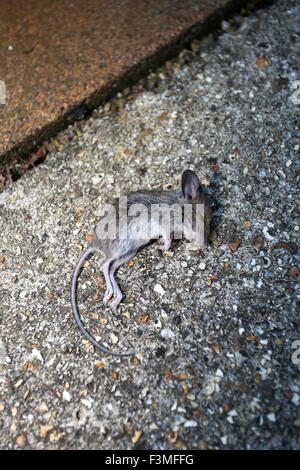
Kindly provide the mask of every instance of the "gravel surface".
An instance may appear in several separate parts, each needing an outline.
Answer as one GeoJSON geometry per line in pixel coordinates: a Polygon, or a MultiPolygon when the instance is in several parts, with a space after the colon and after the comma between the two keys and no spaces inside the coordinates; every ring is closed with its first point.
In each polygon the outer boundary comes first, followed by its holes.
{"type": "Polygon", "coordinates": [[[296,305],[300,258],[297,250],[300,198],[297,183],[297,166],[299,162],[299,104],[295,103],[293,83],[299,77],[300,8],[296,1],[284,0],[254,14],[222,24],[223,32],[216,40],[207,41],[205,48],[196,48],[191,61],[168,73],[161,71],[158,87],[137,93],[120,111],[102,116],[102,107],[76,131],[76,137],[58,151],[53,149],[46,161],[1,192],[0,275],[1,319],[0,328],[0,446],[4,449],[299,449],[300,405],[300,323],[296,305]],[[191,252],[184,241],[174,242],[167,253],[161,253],[154,243],[143,250],[130,262],[119,269],[117,276],[125,297],[115,313],[101,302],[105,290],[100,258],[92,258],[82,273],[79,284],[79,302],[84,320],[96,337],[107,346],[117,351],[136,350],[136,358],[116,358],[99,353],[83,338],[76,326],[71,312],[69,291],[72,272],[82,249],[87,247],[96,224],[100,204],[122,193],[142,188],[177,188],[182,171],[187,168],[195,169],[214,207],[214,225],[208,250],[191,252]]]}

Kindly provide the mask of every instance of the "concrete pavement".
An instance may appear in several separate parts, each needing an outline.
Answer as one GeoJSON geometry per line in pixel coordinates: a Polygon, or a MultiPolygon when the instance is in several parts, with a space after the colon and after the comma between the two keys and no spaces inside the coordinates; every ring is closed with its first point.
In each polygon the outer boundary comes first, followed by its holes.
{"type": "Polygon", "coordinates": [[[247,2],[241,0],[233,2],[228,0],[186,0],[178,2],[173,0],[149,0],[145,1],[121,0],[110,2],[103,0],[88,0],[83,3],[79,0],[47,1],[42,2],[19,0],[6,1],[0,0],[0,79],[6,86],[6,105],[0,105],[0,170],[5,164],[14,162],[13,180],[18,176],[15,164],[30,159],[32,152],[36,152],[43,143],[73,122],[89,115],[90,111],[106,99],[125,87],[147,71],[178,52],[183,44],[198,36],[216,28],[220,20],[247,2]]]}
{"type": "Polygon", "coordinates": [[[6,449],[262,449],[299,449],[300,405],[299,356],[299,312],[297,308],[299,277],[299,113],[294,84],[299,78],[300,7],[298,1],[284,0],[270,7],[223,25],[223,33],[190,61],[162,79],[156,88],[141,91],[118,112],[102,115],[102,107],[81,125],[81,131],[67,143],[68,130],[61,134],[62,149],[53,148],[44,162],[0,193],[0,288],[1,310],[0,333],[0,447],[6,449]],[[76,327],[70,305],[70,282],[74,266],[83,248],[87,246],[98,219],[99,205],[122,193],[142,188],[177,188],[184,168],[194,169],[212,201],[214,212],[214,225],[207,251],[190,252],[185,241],[174,243],[164,255],[153,245],[147,247],[117,272],[124,299],[115,313],[101,302],[105,289],[99,258],[91,259],[81,275],[78,298],[84,321],[95,336],[109,347],[119,351],[136,350],[136,358],[114,358],[95,352],[76,327]]]}

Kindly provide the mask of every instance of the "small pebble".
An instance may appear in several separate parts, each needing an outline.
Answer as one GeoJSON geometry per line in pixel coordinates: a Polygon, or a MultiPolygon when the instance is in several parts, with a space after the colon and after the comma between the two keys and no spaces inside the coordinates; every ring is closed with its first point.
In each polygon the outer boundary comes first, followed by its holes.
{"type": "Polygon", "coordinates": [[[171,329],[167,328],[161,331],[161,335],[164,339],[168,339],[173,340],[175,338],[175,334],[174,333],[171,329]]]}
{"type": "Polygon", "coordinates": [[[268,420],[272,422],[276,422],[276,418],[274,413],[272,412],[273,413],[269,413],[267,416],[268,420]]]}
{"type": "Polygon", "coordinates": [[[158,293],[160,296],[164,296],[165,292],[164,288],[159,284],[156,284],[154,287],[154,292],[158,293]]]}

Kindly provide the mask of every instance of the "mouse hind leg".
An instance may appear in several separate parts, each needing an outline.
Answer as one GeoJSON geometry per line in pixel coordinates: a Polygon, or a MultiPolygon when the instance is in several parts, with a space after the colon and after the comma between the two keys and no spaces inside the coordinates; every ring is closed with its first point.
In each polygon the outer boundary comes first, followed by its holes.
{"type": "Polygon", "coordinates": [[[113,262],[109,270],[109,275],[111,283],[113,290],[114,298],[111,304],[111,306],[115,309],[121,301],[122,299],[122,293],[116,281],[114,276],[115,272],[118,268],[120,266],[135,256],[136,252],[137,251],[130,251],[124,255],[121,256],[115,260],[113,262]]]}
{"type": "Polygon", "coordinates": [[[113,260],[112,258],[108,258],[104,263],[102,267],[106,283],[106,291],[103,300],[104,303],[107,303],[110,299],[112,296],[114,292],[109,273],[110,268],[110,264],[111,264],[113,260]]]}

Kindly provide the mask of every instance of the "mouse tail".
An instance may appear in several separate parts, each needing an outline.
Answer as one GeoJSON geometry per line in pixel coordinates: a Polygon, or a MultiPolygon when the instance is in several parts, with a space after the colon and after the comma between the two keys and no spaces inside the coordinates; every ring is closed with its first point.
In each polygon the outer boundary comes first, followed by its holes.
{"type": "Polygon", "coordinates": [[[133,356],[133,353],[120,353],[111,351],[103,346],[95,340],[93,336],[87,331],[81,319],[78,308],[77,299],[77,285],[79,276],[82,268],[86,260],[97,251],[93,246],[91,246],[85,250],[79,259],[73,273],[71,284],[71,302],[74,315],[77,325],[82,333],[96,348],[105,353],[116,356],[133,356]]]}

